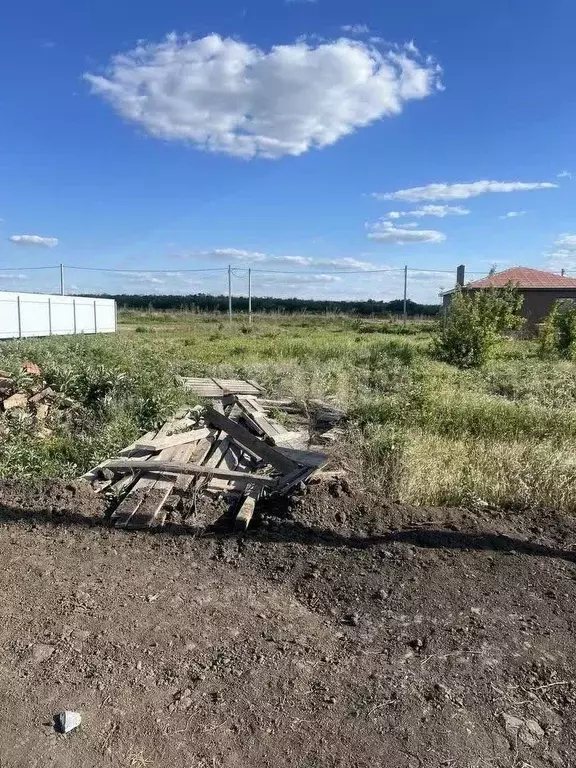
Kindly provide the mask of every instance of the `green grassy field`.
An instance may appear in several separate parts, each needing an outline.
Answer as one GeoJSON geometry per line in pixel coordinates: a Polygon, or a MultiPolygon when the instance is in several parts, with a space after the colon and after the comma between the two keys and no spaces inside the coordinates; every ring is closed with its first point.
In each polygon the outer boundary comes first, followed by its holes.
{"type": "Polygon", "coordinates": [[[576,509],[576,369],[573,363],[540,361],[534,341],[505,341],[498,357],[480,371],[462,371],[434,360],[430,355],[431,326],[424,323],[397,324],[338,316],[256,317],[253,325],[210,315],[148,313],[129,311],[120,314],[120,332],[114,336],[55,338],[3,343],[0,347],[0,368],[16,369],[23,358],[39,363],[49,383],[81,403],[82,408],[49,424],[54,433],[47,439],[37,438],[26,415],[10,413],[0,416],[3,437],[0,449],[0,475],[7,477],[74,477],[165,419],[178,405],[190,400],[176,384],[175,375],[255,378],[273,395],[291,395],[300,399],[323,398],[347,407],[351,415],[346,439],[339,450],[342,459],[355,475],[356,485],[405,503],[442,505],[486,502],[503,506],[544,506],[569,511],[576,509]]]}

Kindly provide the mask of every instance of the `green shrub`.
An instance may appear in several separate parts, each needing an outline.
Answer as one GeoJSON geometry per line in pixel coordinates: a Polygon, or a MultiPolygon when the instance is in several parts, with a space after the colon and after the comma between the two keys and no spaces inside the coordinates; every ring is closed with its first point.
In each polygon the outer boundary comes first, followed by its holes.
{"type": "Polygon", "coordinates": [[[459,289],[454,292],[445,318],[440,331],[434,339],[433,348],[435,354],[439,359],[462,368],[471,368],[483,366],[493,354],[504,333],[521,327],[523,320],[519,315],[523,298],[514,285],[510,284],[506,288],[490,289],[465,292],[459,289]]]}
{"type": "Polygon", "coordinates": [[[550,313],[543,324],[540,333],[540,352],[542,356],[558,356],[570,360],[576,360],[576,302],[570,299],[562,299],[556,301],[550,313]]]}

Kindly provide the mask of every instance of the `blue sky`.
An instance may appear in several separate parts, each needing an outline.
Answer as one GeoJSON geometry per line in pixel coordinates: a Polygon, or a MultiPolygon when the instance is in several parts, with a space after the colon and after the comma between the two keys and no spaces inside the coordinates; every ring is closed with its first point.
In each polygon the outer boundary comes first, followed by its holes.
{"type": "Polygon", "coordinates": [[[236,267],[235,291],[245,290],[241,269],[295,271],[298,275],[253,273],[256,294],[391,298],[400,294],[401,273],[371,273],[366,270],[408,265],[428,271],[411,275],[410,296],[429,301],[452,282],[451,274],[434,273],[464,263],[472,272],[486,272],[492,263],[576,269],[574,196],[576,107],[572,54],[576,7],[570,0],[485,0],[481,3],[417,0],[407,4],[354,0],[214,0],[206,4],[167,0],[162,3],[102,0],[88,4],[30,1],[7,9],[0,30],[0,57],[3,69],[0,159],[0,265],[7,267],[0,288],[55,289],[56,271],[30,272],[26,268],[60,263],[125,270],[123,274],[68,271],[70,290],[178,291],[225,290],[225,273],[190,273],[184,269],[236,267]],[[150,270],[171,270],[167,276],[150,270]]]}

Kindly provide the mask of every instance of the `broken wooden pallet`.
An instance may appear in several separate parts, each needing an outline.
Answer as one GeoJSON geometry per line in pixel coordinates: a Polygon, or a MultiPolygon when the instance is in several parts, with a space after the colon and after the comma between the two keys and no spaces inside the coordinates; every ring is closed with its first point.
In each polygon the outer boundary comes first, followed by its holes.
{"type": "Polygon", "coordinates": [[[262,393],[262,388],[256,382],[249,380],[206,378],[181,377],[181,381],[184,388],[200,397],[220,399],[228,394],[258,395],[262,393]]]}
{"type": "Polygon", "coordinates": [[[226,498],[237,529],[244,531],[249,524],[258,499],[263,495],[274,493],[284,494],[307,479],[327,462],[328,456],[317,450],[308,450],[308,433],[290,431],[268,415],[262,402],[250,391],[231,394],[234,389],[262,391],[255,383],[238,380],[198,379],[197,395],[201,389],[204,396],[214,398],[212,406],[183,409],[157,431],[144,436],[122,451],[120,455],[104,462],[84,477],[116,494],[125,494],[112,515],[112,520],[116,526],[124,528],[152,528],[164,525],[167,514],[166,502],[173,509],[181,494],[192,487],[195,500],[201,493],[214,494],[226,498]]]}

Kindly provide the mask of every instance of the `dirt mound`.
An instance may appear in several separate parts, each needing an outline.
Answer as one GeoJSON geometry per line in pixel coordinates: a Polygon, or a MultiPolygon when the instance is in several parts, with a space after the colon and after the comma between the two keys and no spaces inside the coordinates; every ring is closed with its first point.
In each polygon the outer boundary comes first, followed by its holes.
{"type": "Polygon", "coordinates": [[[34,487],[5,482],[0,489],[0,752],[7,767],[123,766],[333,768],[419,768],[504,768],[569,766],[576,752],[576,703],[574,625],[576,521],[549,513],[406,508],[369,499],[340,481],[327,478],[292,500],[289,507],[263,507],[260,525],[241,537],[207,528],[193,537],[175,525],[154,535],[108,529],[99,500],[81,486],[52,483],[34,487]],[[82,728],[66,736],[55,735],[50,717],[64,708],[83,714],[82,728]]]}

